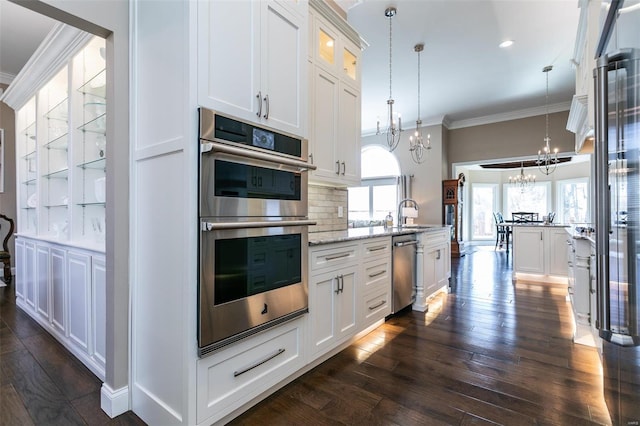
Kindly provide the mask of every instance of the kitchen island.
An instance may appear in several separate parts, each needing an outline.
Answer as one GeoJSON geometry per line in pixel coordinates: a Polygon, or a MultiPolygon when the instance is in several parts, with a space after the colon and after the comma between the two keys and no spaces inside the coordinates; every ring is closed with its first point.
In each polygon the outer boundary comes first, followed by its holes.
{"type": "Polygon", "coordinates": [[[513,282],[520,280],[524,281],[547,282],[567,284],[567,231],[568,225],[556,224],[531,224],[524,223],[513,225],[513,282]]]}

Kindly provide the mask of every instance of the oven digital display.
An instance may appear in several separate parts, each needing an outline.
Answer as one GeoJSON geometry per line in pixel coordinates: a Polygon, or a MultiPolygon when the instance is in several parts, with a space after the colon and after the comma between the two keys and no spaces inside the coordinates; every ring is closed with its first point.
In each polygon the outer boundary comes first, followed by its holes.
{"type": "Polygon", "coordinates": [[[254,128],[253,129],[252,145],[256,147],[272,150],[273,151],[275,147],[275,137],[273,133],[266,131],[262,129],[254,128]]]}

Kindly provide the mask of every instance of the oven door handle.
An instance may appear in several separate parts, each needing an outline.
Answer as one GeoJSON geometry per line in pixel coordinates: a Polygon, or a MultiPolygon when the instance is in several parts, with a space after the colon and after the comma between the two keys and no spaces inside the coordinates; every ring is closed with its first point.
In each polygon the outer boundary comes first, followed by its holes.
{"type": "Polygon", "coordinates": [[[264,161],[281,165],[285,165],[298,168],[302,170],[315,170],[317,166],[304,161],[289,158],[285,157],[281,157],[245,148],[241,148],[218,142],[201,142],[201,153],[212,152],[218,152],[264,161]]]}
{"type": "Polygon", "coordinates": [[[272,227],[308,226],[316,225],[316,221],[310,220],[290,220],[288,221],[267,221],[245,222],[224,222],[220,223],[212,222],[202,222],[201,227],[201,231],[212,231],[219,230],[238,229],[272,227]]]}

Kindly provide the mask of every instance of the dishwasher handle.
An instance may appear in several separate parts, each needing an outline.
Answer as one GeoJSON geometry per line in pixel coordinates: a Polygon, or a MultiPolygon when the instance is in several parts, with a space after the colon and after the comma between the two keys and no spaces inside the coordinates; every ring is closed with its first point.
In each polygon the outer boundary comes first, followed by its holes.
{"type": "Polygon", "coordinates": [[[394,246],[397,247],[401,247],[413,245],[417,245],[417,240],[410,240],[412,241],[396,242],[395,241],[394,246]]]}

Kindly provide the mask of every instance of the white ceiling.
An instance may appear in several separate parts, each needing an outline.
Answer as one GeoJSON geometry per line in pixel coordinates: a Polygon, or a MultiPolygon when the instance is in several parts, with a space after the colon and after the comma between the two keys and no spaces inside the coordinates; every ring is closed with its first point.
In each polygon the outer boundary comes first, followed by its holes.
{"type": "Polygon", "coordinates": [[[413,46],[420,41],[426,45],[421,55],[421,117],[424,124],[446,121],[453,127],[470,119],[531,109],[529,116],[545,112],[545,74],[542,67],[554,65],[549,75],[549,105],[562,104],[566,110],[574,92],[574,70],[571,63],[580,13],[577,0],[399,0],[391,1],[369,0],[346,0],[337,2],[347,9],[348,21],[369,45],[362,54],[362,121],[363,135],[374,131],[378,116],[383,126],[386,122],[389,91],[389,20],[383,13],[388,6],[396,6],[397,14],[392,18],[393,34],[392,87],[395,109],[402,114],[403,128],[414,127],[417,116],[417,56],[413,46]],[[511,47],[502,50],[498,45],[507,38],[515,41],[511,47]]]}
{"type": "Polygon", "coordinates": [[[50,32],[56,21],[10,2],[6,0],[0,0],[0,82],[7,84],[22,68],[29,59],[45,37],[50,32]]]}

